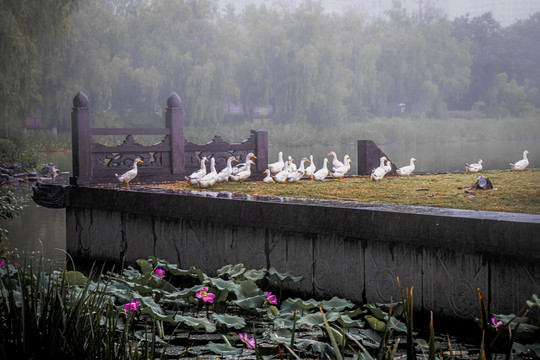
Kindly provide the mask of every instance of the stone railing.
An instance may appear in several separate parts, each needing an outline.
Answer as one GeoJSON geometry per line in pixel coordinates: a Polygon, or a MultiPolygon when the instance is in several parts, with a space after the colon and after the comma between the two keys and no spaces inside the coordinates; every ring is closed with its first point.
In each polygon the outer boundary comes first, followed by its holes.
{"type": "Polygon", "coordinates": [[[268,163],[268,133],[264,130],[252,130],[249,138],[239,144],[230,144],[217,135],[208,144],[198,145],[187,141],[184,136],[182,104],[179,96],[174,92],[168,97],[165,118],[165,128],[91,128],[91,122],[89,100],[81,90],[73,99],[72,122],[73,166],[73,175],[70,180],[71,185],[79,185],[108,182],[116,182],[115,173],[120,174],[132,168],[133,163],[137,157],[142,159],[137,180],[146,181],[182,180],[184,176],[197,169],[203,156],[215,158],[217,171],[225,167],[227,156],[235,156],[239,161],[243,161],[249,152],[253,152],[257,157],[253,179],[260,178],[268,163]],[[94,141],[93,136],[125,136],[124,142],[115,146],[107,146],[94,141]],[[147,146],[137,143],[133,137],[142,135],[163,136],[160,142],[147,146]]]}

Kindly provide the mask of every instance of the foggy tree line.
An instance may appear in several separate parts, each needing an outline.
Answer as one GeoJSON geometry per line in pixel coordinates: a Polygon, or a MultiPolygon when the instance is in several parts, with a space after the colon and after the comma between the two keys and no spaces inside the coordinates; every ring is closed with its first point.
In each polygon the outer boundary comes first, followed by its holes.
{"type": "Polygon", "coordinates": [[[227,104],[241,104],[247,119],[253,118],[256,106],[272,106],[272,120],[278,123],[307,122],[321,128],[352,121],[363,121],[372,116],[390,116],[402,113],[444,118],[450,110],[475,111],[494,117],[533,115],[540,106],[540,45],[540,13],[504,29],[488,14],[476,18],[462,17],[450,21],[437,10],[426,8],[421,14],[408,12],[398,5],[378,19],[367,19],[360,13],[328,14],[316,3],[308,1],[293,8],[277,10],[251,5],[239,14],[230,4],[223,11],[214,0],[105,0],[95,1],[53,0],[2,1],[0,66],[6,70],[0,91],[2,109],[0,137],[8,136],[24,126],[26,117],[39,107],[44,127],[69,128],[72,97],[81,89],[89,96],[95,121],[101,126],[119,126],[116,118],[129,118],[131,124],[162,123],[161,111],[171,91],[176,91],[182,99],[187,125],[207,125],[229,121],[231,117],[225,110],[227,104]]]}

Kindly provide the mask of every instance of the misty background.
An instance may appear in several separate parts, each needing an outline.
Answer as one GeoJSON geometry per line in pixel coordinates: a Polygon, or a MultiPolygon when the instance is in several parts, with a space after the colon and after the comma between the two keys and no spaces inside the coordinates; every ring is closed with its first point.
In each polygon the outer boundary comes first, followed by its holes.
{"type": "Polygon", "coordinates": [[[361,138],[370,138],[382,144],[463,141],[538,139],[540,98],[540,13],[523,14],[534,10],[534,2],[498,1],[516,9],[515,16],[522,18],[503,27],[491,12],[474,14],[488,8],[472,7],[473,1],[414,0],[390,1],[211,1],[149,0],[51,1],[26,0],[19,2],[2,2],[0,66],[4,70],[0,87],[0,137],[16,138],[27,128],[34,126],[59,132],[69,131],[72,99],[80,89],[89,96],[94,127],[145,126],[163,126],[163,109],[170,92],[175,91],[181,96],[189,141],[207,142],[214,133],[221,133],[227,140],[234,141],[247,136],[250,128],[261,127],[269,130],[271,145],[305,145],[315,143],[350,143],[361,138]]]}

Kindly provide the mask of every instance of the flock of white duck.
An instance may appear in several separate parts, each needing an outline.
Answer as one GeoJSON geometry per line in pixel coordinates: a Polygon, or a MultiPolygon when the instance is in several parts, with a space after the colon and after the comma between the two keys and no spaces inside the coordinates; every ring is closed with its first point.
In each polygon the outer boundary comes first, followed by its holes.
{"type": "MultiPolygon", "coordinates": [[[[290,155],[285,162],[281,151],[278,155],[278,161],[270,164],[264,172],[266,176],[262,181],[266,183],[291,183],[299,181],[305,177],[313,181],[321,181],[330,176],[337,179],[343,179],[350,169],[352,161],[347,153],[341,162],[336,153],[332,150],[327,156],[333,156],[332,165],[332,170],[328,169],[329,158],[324,158],[322,167],[317,170],[313,160],[313,155],[302,158],[298,167],[290,155]],[[306,162],[310,163],[307,167],[306,162]]],[[[210,159],[210,172],[207,172],[206,164],[209,160],[205,157],[201,158],[200,169],[185,177],[186,181],[192,185],[197,185],[201,188],[209,188],[218,183],[225,183],[231,181],[241,183],[251,177],[251,165],[255,164],[253,160],[257,158],[253,153],[249,153],[244,163],[232,167],[232,161],[238,161],[233,155],[228,158],[226,167],[218,173],[215,167],[215,158],[210,159]]],[[[380,181],[392,170],[392,163],[385,157],[381,157],[379,167],[373,169],[370,178],[374,181],[380,181]]],[[[132,169],[122,175],[115,174],[118,180],[125,183],[129,188],[129,183],[137,174],[137,164],[143,161],[138,157],[134,162],[132,169]]],[[[526,149],[523,153],[523,158],[515,163],[509,163],[512,171],[521,171],[527,168],[529,164],[527,156],[531,154],[526,149]]],[[[410,164],[395,170],[399,176],[408,176],[414,173],[416,158],[410,158],[410,164]]],[[[466,173],[479,173],[483,167],[483,162],[480,158],[479,163],[466,164],[466,173]]]]}

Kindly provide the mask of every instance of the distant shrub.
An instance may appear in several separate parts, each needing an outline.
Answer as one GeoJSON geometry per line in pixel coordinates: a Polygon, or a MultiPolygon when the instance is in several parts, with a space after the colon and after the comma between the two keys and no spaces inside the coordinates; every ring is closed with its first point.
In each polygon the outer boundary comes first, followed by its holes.
{"type": "Polygon", "coordinates": [[[15,159],[17,148],[16,144],[11,140],[7,139],[0,139],[0,163],[13,162],[15,159]]]}

